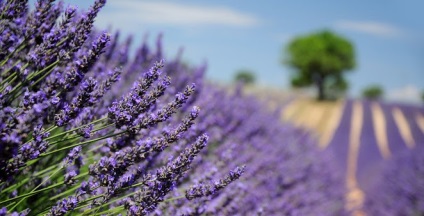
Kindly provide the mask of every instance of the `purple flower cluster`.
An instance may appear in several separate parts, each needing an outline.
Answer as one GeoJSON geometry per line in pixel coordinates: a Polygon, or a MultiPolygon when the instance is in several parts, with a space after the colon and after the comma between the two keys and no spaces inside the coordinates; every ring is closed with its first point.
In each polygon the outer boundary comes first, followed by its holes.
{"type": "Polygon", "coordinates": [[[120,34],[100,33],[93,28],[94,19],[107,1],[97,0],[85,14],[71,6],[64,8],[62,3],[41,0],[36,3],[34,11],[29,11],[27,1],[0,1],[0,155],[0,207],[0,214],[64,215],[70,213],[92,215],[224,215],[250,215],[254,214],[277,215],[315,215],[319,213],[327,215],[339,215],[343,213],[342,197],[344,193],[336,166],[332,166],[328,152],[318,152],[312,138],[303,131],[280,122],[277,109],[274,114],[262,103],[253,97],[243,95],[240,88],[233,93],[203,81],[206,66],[192,67],[182,62],[179,54],[175,59],[164,62],[160,35],[154,49],[143,43],[133,56],[129,55],[132,38],[119,42],[120,34]]]}
{"type": "Polygon", "coordinates": [[[185,195],[188,200],[193,200],[191,199],[207,196],[213,195],[213,194],[229,185],[230,183],[238,179],[244,171],[245,166],[241,167],[237,167],[234,171],[230,171],[230,173],[224,178],[217,181],[212,185],[206,184],[199,184],[191,187],[186,191],[186,195],[185,195]]]}
{"type": "Polygon", "coordinates": [[[273,113],[254,98],[249,96],[243,96],[241,91],[236,89],[233,94],[212,86],[205,86],[198,98],[199,105],[204,107],[198,118],[202,120],[194,129],[200,131],[207,130],[210,136],[207,160],[200,160],[193,165],[192,174],[182,186],[184,190],[176,192],[168,197],[184,196],[187,200],[174,200],[171,209],[168,204],[159,205],[156,215],[253,215],[257,214],[270,215],[345,215],[344,200],[345,190],[341,173],[333,162],[331,151],[317,151],[315,140],[306,132],[281,123],[279,117],[281,110],[277,109],[273,113]],[[238,178],[242,172],[241,179],[227,186],[227,184],[238,178]],[[226,175],[221,172],[229,169],[234,169],[226,175]],[[214,113],[213,118],[205,113],[214,113]],[[238,165],[247,164],[245,168],[238,165]],[[224,190],[220,189],[225,186],[224,190]]]}

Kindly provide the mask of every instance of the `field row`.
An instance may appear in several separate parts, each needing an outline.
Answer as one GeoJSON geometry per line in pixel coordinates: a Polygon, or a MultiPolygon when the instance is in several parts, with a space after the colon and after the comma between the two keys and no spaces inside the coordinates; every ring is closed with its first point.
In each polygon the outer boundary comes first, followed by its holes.
{"type": "Polygon", "coordinates": [[[316,134],[319,141],[319,147],[323,149],[332,149],[336,154],[337,162],[341,168],[345,170],[346,174],[346,186],[349,192],[347,197],[352,202],[347,204],[353,208],[360,206],[364,197],[362,190],[375,176],[376,171],[384,160],[407,149],[412,149],[418,145],[424,145],[424,108],[422,107],[383,103],[373,101],[353,100],[349,100],[333,102],[317,102],[312,100],[301,99],[290,102],[284,110],[282,114],[283,119],[291,122],[297,126],[306,128],[316,134]]]}

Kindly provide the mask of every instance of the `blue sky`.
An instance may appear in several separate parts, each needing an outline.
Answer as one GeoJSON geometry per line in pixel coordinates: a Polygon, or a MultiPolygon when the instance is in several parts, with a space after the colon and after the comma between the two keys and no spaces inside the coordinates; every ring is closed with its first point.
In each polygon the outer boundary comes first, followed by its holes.
{"type": "MultiPolygon", "coordinates": [[[[184,47],[184,60],[197,65],[207,60],[208,64],[207,76],[211,79],[230,82],[237,70],[246,69],[254,71],[260,84],[280,88],[289,88],[289,77],[292,72],[289,68],[281,64],[285,46],[293,37],[324,29],[330,29],[352,41],[355,46],[358,66],[348,76],[351,86],[349,94],[357,97],[363,88],[371,84],[378,84],[384,86],[388,100],[419,101],[419,94],[424,88],[424,24],[423,1],[377,0],[340,1],[334,0],[311,1],[301,0],[296,1],[276,0],[261,1],[253,0],[179,0],[158,1],[150,0],[109,0],[106,6],[97,19],[96,25],[101,28],[111,26],[115,29],[119,28],[126,34],[133,33],[138,44],[145,34],[149,33],[149,41],[153,43],[158,32],[164,33],[164,46],[167,56],[173,57],[180,47],[184,47]]],[[[66,3],[78,5],[82,8],[87,8],[91,1],[70,0],[66,3]]]]}

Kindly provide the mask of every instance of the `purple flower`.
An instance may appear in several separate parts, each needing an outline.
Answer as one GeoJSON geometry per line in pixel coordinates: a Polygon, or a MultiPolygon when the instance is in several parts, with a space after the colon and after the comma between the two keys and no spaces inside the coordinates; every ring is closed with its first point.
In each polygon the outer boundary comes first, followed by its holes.
{"type": "Polygon", "coordinates": [[[134,204],[127,206],[127,215],[145,215],[153,211],[157,206],[163,199],[175,186],[178,179],[189,169],[192,162],[194,158],[206,145],[208,139],[208,135],[200,135],[195,142],[191,147],[185,149],[176,159],[169,163],[164,167],[157,170],[155,176],[146,176],[145,179],[151,180],[145,183],[148,183],[132,197],[134,204]],[[132,211],[136,210],[136,212],[132,211]]]}
{"type": "Polygon", "coordinates": [[[91,31],[93,26],[94,20],[101,8],[105,5],[106,1],[107,0],[96,0],[94,4],[88,11],[88,12],[80,17],[75,27],[75,31],[73,34],[74,38],[73,36],[71,43],[70,41],[70,46],[73,52],[79,49],[81,49],[80,48],[89,36],[89,34],[91,31]]]}
{"type": "Polygon", "coordinates": [[[60,113],[55,116],[56,125],[58,126],[62,126],[66,124],[71,120],[75,118],[82,110],[84,107],[91,106],[93,105],[95,100],[93,94],[94,91],[97,84],[97,81],[93,78],[91,77],[86,80],[84,80],[80,87],[80,90],[77,96],[73,99],[71,104],[65,104],[63,109],[62,109],[60,113]]]}
{"type": "Polygon", "coordinates": [[[108,117],[111,122],[114,122],[118,129],[124,126],[129,126],[130,122],[139,115],[148,110],[157,99],[158,97],[162,96],[166,88],[170,83],[170,78],[166,77],[158,83],[155,87],[155,89],[150,92],[150,94],[146,95],[147,91],[150,87],[158,78],[160,74],[160,70],[163,66],[163,62],[157,62],[149,71],[144,74],[142,79],[134,84],[134,86],[128,95],[123,98],[118,102],[114,102],[109,109],[108,117]]]}
{"type": "Polygon", "coordinates": [[[72,170],[68,172],[64,175],[64,183],[67,185],[71,185],[75,184],[76,181],[74,177],[77,176],[77,172],[74,170],[72,170]]]}
{"type": "Polygon", "coordinates": [[[83,137],[86,138],[90,138],[92,136],[93,124],[89,124],[91,125],[84,126],[77,130],[77,134],[78,134],[83,137]]]}
{"type": "Polygon", "coordinates": [[[63,161],[64,161],[64,165],[67,166],[68,166],[75,161],[80,157],[80,155],[82,148],[81,146],[77,146],[77,147],[72,148],[67,155],[63,161]]]}
{"type": "Polygon", "coordinates": [[[49,216],[60,216],[64,215],[68,212],[71,211],[77,206],[78,202],[77,198],[74,196],[69,196],[69,197],[62,200],[56,203],[56,205],[52,207],[50,211],[46,214],[49,216]]]}
{"type": "Polygon", "coordinates": [[[185,195],[188,200],[190,200],[201,197],[205,196],[209,196],[214,194],[220,190],[221,190],[231,183],[239,178],[242,174],[244,172],[245,166],[241,166],[243,167],[237,167],[234,171],[230,171],[230,173],[222,179],[216,181],[213,185],[203,184],[202,183],[191,187],[186,191],[185,195]]]}
{"type": "Polygon", "coordinates": [[[91,69],[98,59],[100,55],[104,52],[104,49],[110,40],[110,35],[104,32],[92,45],[91,49],[84,55],[80,56],[79,59],[74,62],[74,66],[66,73],[64,79],[62,80],[62,84],[65,91],[69,91],[82,80],[85,74],[91,69]]]}
{"type": "Polygon", "coordinates": [[[19,152],[11,161],[9,161],[5,168],[5,174],[12,175],[17,173],[21,167],[25,165],[25,163],[29,160],[38,158],[40,154],[45,152],[47,150],[49,143],[44,139],[49,136],[49,132],[45,132],[40,124],[34,128],[33,133],[33,138],[34,140],[25,144],[20,147],[19,152]]]}

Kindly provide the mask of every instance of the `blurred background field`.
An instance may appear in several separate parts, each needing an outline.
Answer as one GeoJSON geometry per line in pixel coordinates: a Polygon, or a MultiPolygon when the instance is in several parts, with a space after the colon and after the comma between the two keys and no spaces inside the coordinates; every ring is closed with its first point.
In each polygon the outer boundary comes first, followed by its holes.
{"type": "MultiPolygon", "coordinates": [[[[420,9],[424,4],[417,0],[405,2],[393,1],[359,1],[343,3],[333,0],[326,0],[319,3],[307,1],[284,1],[272,0],[265,3],[249,0],[224,1],[188,0],[183,2],[171,1],[127,0],[118,1],[112,0],[105,7],[96,20],[96,25],[100,28],[120,29],[122,35],[133,35],[134,43],[139,44],[144,40],[154,43],[158,34],[163,33],[163,48],[167,56],[174,56],[183,48],[182,60],[195,64],[208,63],[207,77],[218,82],[230,83],[240,69],[252,71],[256,77],[256,83],[264,86],[283,89],[290,89],[290,78],[293,74],[292,68],[282,65],[287,45],[296,37],[325,29],[331,30],[349,40],[355,48],[356,68],[345,75],[350,85],[347,93],[352,97],[360,97],[363,89],[374,84],[381,86],[386,93],[384,97],[389,100],[420,103],[424,67],[422,63],[424,46],[423,42],[424,32],[423,16],[420,9]]],[[[92,1],[69,0],[65,3],[78,5],[82,9],[87,9],[92,1]]]]}
{"type": "MultiPolygon", "coordinates": [[[[386,159],[418,145],[424,145],[423,105],[424,77],[422,60],[424,47],[424,25],[420,20],[424,19],[418,8],[424,7],[423,3],[418,1],[403,2],[389,1],[366,2],[360,1],[345,3],[329,0],[318,3],[306,2],[271,1],[259,3],[255,1],[186,1],[182,2],[168,1],[113,1],[98,18],[98,26],[117,28],[135,34],[135,40],[147,40],[162,32],[166,51],[171,55],[175,55],[180,46],[184,46],[183,59],[191,63],[202,63],[206,61],[208,65],[207,76],[209,80],[232,89],[239,82],[246,84],[243,88],[245,93],[255,95],[272,109],[281,108],[281,120],[286,121],[297,127],[306,129],[312,133],[318,141],[320,149],[336,151],[336,162],[345,172],[345,183],[348,190],[347,199],[352,210],[363,205],[365,195],[363,190],[376,174],[376,168],[386,159]],[[344,39],[352,45],[352,63],[338,69],[340,73],[332,84],[326,84],[327,100],[316,101],[318,91],[314,80],[304,79],[300,85],[292,85],[303,66],[295,62],[290,63],[290,56],[294,58],[294,51],[289,51],[289,46],[297,39],[321,32],[327,30],[344,39]],[[145,32],[149,32],[149,37],[145,38],[145,32]]],[[[306,58],[304,51],[300,51],[300,61],[306,58]]],[[[317,56],[322,55],[318,48],[315,52],[317,56]]],[[[312,49],[310,44],[308,50],[312,49]]]]}

